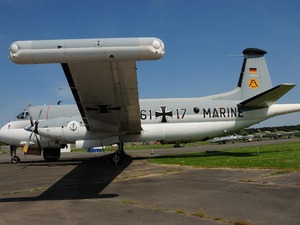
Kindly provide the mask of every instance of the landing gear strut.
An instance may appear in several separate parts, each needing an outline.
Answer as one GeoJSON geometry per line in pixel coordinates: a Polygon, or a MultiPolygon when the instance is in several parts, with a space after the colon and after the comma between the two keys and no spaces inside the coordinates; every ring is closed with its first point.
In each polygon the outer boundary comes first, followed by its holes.
{"type": "Polygon", "coordinates": [[[122,160],[126,154],[124,150],[124,143],[120,142],[119,144],[118,142],[118,149],[112,156],[112,162],[116,165],[120,164],[122,160]]]}
{"type": "Polygon", "coordinates": [[[16,155],[16,151],[17,147],[15,146],[10,146],[10,152],[12,159],[11,157],[11,162],[12,164],[16,164],[20,162],[20,158],[16,155]]]}

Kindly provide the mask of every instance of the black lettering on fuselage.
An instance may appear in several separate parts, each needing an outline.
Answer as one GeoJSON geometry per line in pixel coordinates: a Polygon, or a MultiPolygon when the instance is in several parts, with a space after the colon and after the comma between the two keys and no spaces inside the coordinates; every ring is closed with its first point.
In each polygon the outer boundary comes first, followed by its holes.
{"type": "Polygon", "coordinates": [[[220,108],[220,117],[224,117],[225,118],[226,117],[225,112],[226,112],[225,108],[220,108]]]}
{"type": "Polygon", "coordinates": [[[209,107],[207,110],[204,108],[203,109],[203,115],[205,119],[207,115],[209,118],[211,118],[211,111],[209,107]]]}
{"type": "Polygon", "coordinates": [[[203,108],[203,118],[229,118],[244,117],[243,114],[242,110],[238,108],[226,107],[228,108],[221,107],[219,108],[203,108]]]}
{"type": "Polygon", "coordinates": [[[229,117],[237,117],[237,108],[231,108],[231,116],[229,117]]]}
{"type": "Polygon", "coordinates": [[[245,116],[241,113],[243,113],[242,109],[238,108],[238,117],[243,117],[245,116]]]}
{"type": "Polygon", "coordinates": [[[211,117],[215,117],[213,118],[218,117],[219,117],[219,114],[217,109],[215,107],[213,111],[213,116],[211,117]]]}

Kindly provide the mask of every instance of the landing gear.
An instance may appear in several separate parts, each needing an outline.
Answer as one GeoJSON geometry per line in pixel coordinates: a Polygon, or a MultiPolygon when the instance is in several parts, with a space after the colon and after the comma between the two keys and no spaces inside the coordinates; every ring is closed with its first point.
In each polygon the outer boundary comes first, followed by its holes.
{"type": "Polygon", "coordinates": [[[58,161],[60,158],[61,153],[59,147],[58,149],[54,148],[55,149],[51,148],[44,148],[43,151],[43,156],[45,160],[45,161],[50,162],[58,161]]]}
{"type": "Polygon", "coordinates": [[[117,165],[121,163],[123,158],[124,158],[126,154],[124,150],[124,143],[120,142],[118,145],[118,150],[113,154],[111,159],[114,164],[117,165]]]}
{"type": "Polygon", "coordinates": [[[11,162],[12,164],[16,164],[20,162],[20,158],[17,156],[16,155],[16,151],[17,147],[15,146],[10,146],[10,152],[12,159],[11,157],[11,162]]]}
{"type": "Polygon", "coordinates": [[[20,162],[20,158],[17,156],[15,156],[11,158],[11,162],[12,164],[16,164],[20,162]]]}

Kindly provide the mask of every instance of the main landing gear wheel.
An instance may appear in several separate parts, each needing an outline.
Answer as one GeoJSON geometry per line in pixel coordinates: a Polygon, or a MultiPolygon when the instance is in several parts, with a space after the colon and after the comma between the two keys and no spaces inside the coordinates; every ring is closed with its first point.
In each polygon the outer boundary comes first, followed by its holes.
{"type": "Polygon", "coordinates": [[[12,164],[16,164],[20,162],[20,158],[17,156],[15,156],[11,158],[11,162],[12,164]]]}
{"type": "Polygon", "coordinates": [[[118,146],[118,150],[113,154],[111,159],[113,163],[113,164],[117,165],[121,163],[122,161],[122,160],[126,154],[125,155],[124,147],[124,143],[119,143],[118,146]]]}
{"type": "Polygon", "coordinates": [[[112,160],[115,165],[117,165],[121,162],[121,158],[118,153],[114,153],[112,157],[112,160]]]}

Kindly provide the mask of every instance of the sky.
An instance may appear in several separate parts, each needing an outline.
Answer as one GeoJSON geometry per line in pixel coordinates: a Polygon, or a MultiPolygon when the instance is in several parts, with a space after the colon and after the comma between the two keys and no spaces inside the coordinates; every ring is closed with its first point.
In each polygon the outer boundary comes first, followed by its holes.
{"type": "MultiPolygon", "coordinates": [[[[297,86],[280,99],[278,103],[300,103],[300,25],[300,0],[247,0],[243,1],[237,0],[127,0],[89,0],[81,1],[67,0],[63,1],[49,0],[0,0],[0,127],[12,119],[26,106],[26,101],[32,105],[55,104],[60,100],[65,104],[73,104],[74,100],[61,67],[59,64],[16,65],[8,59],[8,49],[11,43],[18,40],[35,40],[91,38],[136,37],[158,37],[164,42],[166,55],[161,59],[156,61],[137,61],[139,93],[139,98],[192,97],[200,97],[229,91],[235,88],[237,84],[242,64],[242,52],[245,48],[252,47],[260,48],[267,51],[266,58],[274,87],[281,83],[297,83],[297,86]]],[[[257,127],[291,125],[300,124],[300,112],[270,119],[255,126],[257,127]]]]}

